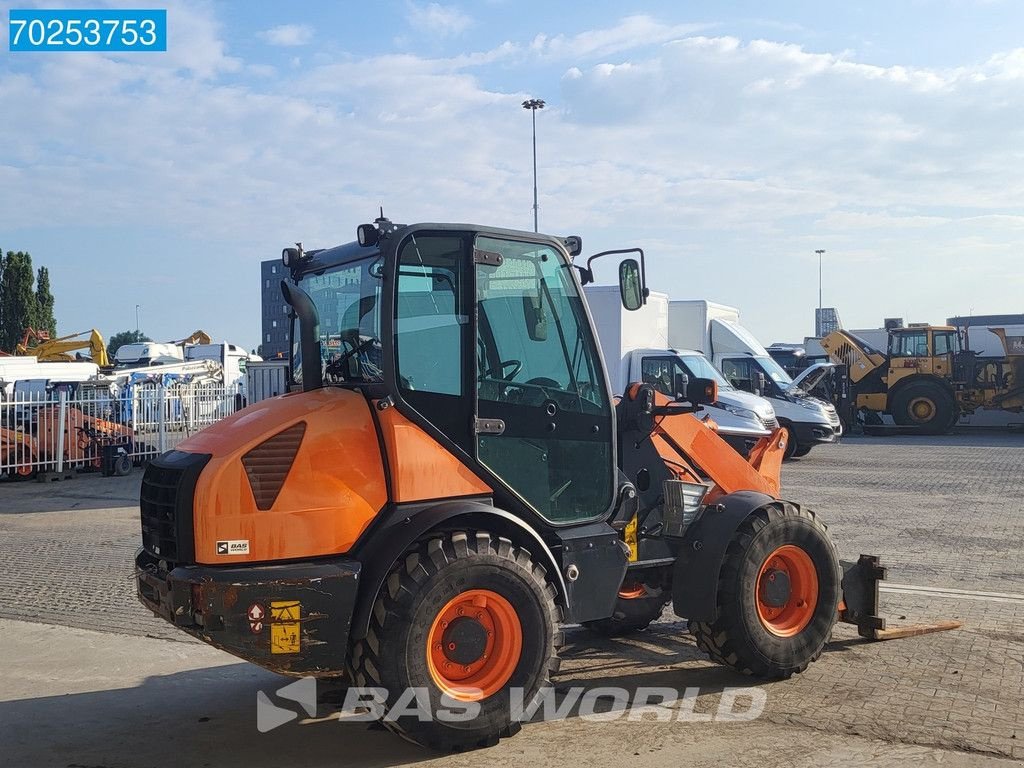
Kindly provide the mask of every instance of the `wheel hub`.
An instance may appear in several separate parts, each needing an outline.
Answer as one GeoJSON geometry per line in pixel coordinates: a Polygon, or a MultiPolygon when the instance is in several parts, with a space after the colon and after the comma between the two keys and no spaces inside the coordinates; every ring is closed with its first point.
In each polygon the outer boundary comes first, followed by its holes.
{"type": "Polygon", "coordinates": [[[483,655],[486,649],[488,636],[488,631],[480,621],[464,616],[460,616],[453,620],[442,634],[442,650],[446,658],[457,664],[464,665],[470,665],[478,661],[483,655]]]}
{"type": "Polygon", "coordinates": [[[791,596],[791,583],[789,575],[783,570],[775,569],[769,569],[761,579],[760,588],[760,598],[762,603],[771,608],[781,608],[787,604],[791,596]]]}
{"type": "Polygon", "coordinates": [[[914,399],[911,403],[909,408],[911,417],[917,421],[926,422],[933,418],[936,412],[936,405],[928,398],[921,397],[914,399]]]}
{"type": "Polygon", "coordinates": [[[788,544],[779,547],[769,554],[761,566],[755,588],[756,610],[762,626],[770,633],[779,637],[792,637],[804,630],[813,619],[818,602],[819,585],[816,567],[807,551],[796,545],[788,544]]]}

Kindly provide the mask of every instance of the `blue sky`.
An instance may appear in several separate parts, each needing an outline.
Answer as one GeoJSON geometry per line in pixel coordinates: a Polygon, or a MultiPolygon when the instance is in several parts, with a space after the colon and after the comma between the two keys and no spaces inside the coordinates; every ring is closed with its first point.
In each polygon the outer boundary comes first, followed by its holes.
{"type": "MultiPolygon", "coordinates": [[[[817,294],[816,248],[826,248],[824,298],[851,328],[878,326],[883,316],[937,322],[953,314],[1021,311],[1024,228],[1024,4],[997,1],[652,3],[400,2],[377,3],[168,3],[167,54],[22,54],[0,53],[0,248],[28,250],[52,271],[61,331],[98,327],[106,335],[132,326],[140,303],[143,330],[158,339],[181,338],[197,327],[250,348],[259,344],[259,261],[298,239],[311,248],[349,241],[380,204],[395,221],[466,221],[531,228],[530,122],[519,102],[536,95],[550,104],[538,117],[541,230],[582,234],[586,250],[642,245],[647,252],[652,286],[679,298],[707,298],[739,306],[743,320],[763,341],[798,340],[812,331],[817,294]]],[[[0,2],[3,41],[9,3],[0,2]]]]}

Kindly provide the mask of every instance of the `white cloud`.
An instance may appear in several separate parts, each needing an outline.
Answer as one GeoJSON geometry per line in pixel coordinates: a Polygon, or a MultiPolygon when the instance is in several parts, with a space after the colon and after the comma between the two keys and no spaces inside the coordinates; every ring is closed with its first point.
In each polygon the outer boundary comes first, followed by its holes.
{"type": "Polygon", "coordinates": [[[272,45],[288,47],[301,46],[308,44],[313,39],[314,31],[311,26],[300,24],[283,24],[258,33],[259,37],[272,45]]]}
{"type": "Polygon", "coordinates": [[[408,7],[408,21],[411,26],[420,31],[442,36],[456,36],[461,34],[473,25],[473,19],[453,6],[447,6],[435,3],[422,4],[411,2],[408,7]]]}
{"type": "MultiPolygon", "coordinates": [[[[243,302],[222,334],[245,341],[256,323],[256,294],[247,287],[257,256],[268,257],[295,239],[315,248],[351,240],[356,223],[373,218],[378,202],[396,219],[473,221],[531,228],[530,121],[518,104],[530,94],[507,88],[516,73],[547,72],[549,108],[537,115],[541,229],[582,234],[588,250],[645,242],[653,285],[682,297],[702,296],[737,304],[764,339],[801,336],[816,300],[815,247],[828,249],[826,301],[836,303],[847,323],[863,327],[895,313],[935,321],[961,310],[968,295],[977,310],[1001,296],[1000,309],[1019,303],[1020,278],[992,281],[991,275],[1016,263],[1024,246],[1024,157],[1021,153],[1023,51],[1010,51],[951,69],[874,66],[841,53],[815,53],[784,43],[693,35],[692,28],[634,16],[613,27],[530,41],[508,41],[490,50],[434,59],[415,54],[343,55],[321,64],[276,72],[243,67],[261,76],[237,83],[243,63],[229,56],[216,20],[196,9],[184,17],[203,44],[166,62],[111,56],[52,57],[32,69],[0,72],[0,114],[32,113],[33,120],[5,123],[0,173],[0,231],[54,227],[84,232],[103,226],[132,259],[173,260],[180,275],[203,272],[204,281],[183,282],[181,290],[201,298],[209,283],[224,282],[207,304],[243,302]],[[128,232],[183,233],[214,245],[217,255],[198,262],[128,232]],[[865,296],[863,264],[887,276],[865,296]],[[962,269],[982,254],[986,269],[962,269]]],[[[106,308],[83,303],[80,315],[61,322],[88,328],[106,308]]]]}

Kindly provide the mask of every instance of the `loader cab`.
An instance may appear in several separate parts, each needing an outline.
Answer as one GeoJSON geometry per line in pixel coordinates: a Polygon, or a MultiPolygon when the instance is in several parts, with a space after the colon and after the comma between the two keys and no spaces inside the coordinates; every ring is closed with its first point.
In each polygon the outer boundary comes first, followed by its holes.
{"type": "Polygon", "coordinates": [[[603,519],[612,509],[616,485],[615,426],[610,390],[575,269],[561,240],[529,233],[448,225],[380,226],[378,239],[364,247],[354,243],[312,254],[292,270],[293,284],[308,296],[315,310],[293,328],[292,376],[302,387],[335,386],[360,389],[376,403],[393,404],[401,414],[423,429],[495,490],[495,503],[551,527],[603,519]],[[304,354],[316,356],[318,365],[302,364],[304,354]]]}
{"type": "Polygon", "coordinates": [[[890,388],[898,381],[909,376],[923,374],[946,378],[950,376],[953,368],[954,357],[961,351],[960,337],[955,328],[947,326],[934,327],[921,325],[917,326],[912,325],[905,328],[891,329],[889,337],[889,366],[887,382],[890,388]]]}

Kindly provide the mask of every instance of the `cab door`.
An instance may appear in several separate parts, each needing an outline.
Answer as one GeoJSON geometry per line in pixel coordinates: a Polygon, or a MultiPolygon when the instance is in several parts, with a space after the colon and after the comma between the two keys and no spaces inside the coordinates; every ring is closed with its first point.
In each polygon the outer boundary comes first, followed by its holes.
{"type": "Polygon", "coordinates": [[[561,251],[547,244],[480,235],[475,239],[474,256],[476,287],[476,453],[478,461],[534,512],[555,525],[601,519],[611,511],[616,473],[612,408],[594,337],[570,263],[561,251]]]}
{"type": "Polygon", "coordinates": [[[923,328],[919,329],[903,330],[890,336],[890,365],[888,373],[887,383],[890,388],[898,381],[909,376],[919,374],[930,374],[932,370],[932,360],[930,356],[929,341],[929,331],[923,328]]]}

